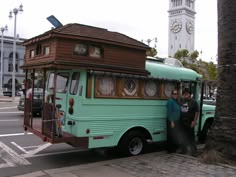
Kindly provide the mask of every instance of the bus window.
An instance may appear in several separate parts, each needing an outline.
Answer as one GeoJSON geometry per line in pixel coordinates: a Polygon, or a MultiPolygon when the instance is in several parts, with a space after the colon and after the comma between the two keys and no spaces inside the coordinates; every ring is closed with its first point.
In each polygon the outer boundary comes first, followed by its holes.
{"type": "Polygon", "coordinates": [[[76,95],[78,90],[80,75],[80,73],[76,73],[78,72],[74,73],[73,73],[71,81],[70,90],[70,94],[72,95],[76,95]]]}
{"type": "Polygon", "coordinates": [[[182,93],[184,89],[187,88],[189,89],[191,93],[191,97],[195,99],[197,98],[195,94],[196,94],[196,83],[192,82],[183,82],[182,85],[182,93]]]}
{"type": "Polygon", "coordinates": [[[54,88],[54,73],[50,73],[48,83],[48,91],[52,88],[54,88]]]}
{"type": "Polygon", "coordinates": [[[63,73],[58,73],[56,79],[56,92],[61,93],[66,93],[67,91],[69,77],[69,73],[65,72],[61,72],[63,73]]]}

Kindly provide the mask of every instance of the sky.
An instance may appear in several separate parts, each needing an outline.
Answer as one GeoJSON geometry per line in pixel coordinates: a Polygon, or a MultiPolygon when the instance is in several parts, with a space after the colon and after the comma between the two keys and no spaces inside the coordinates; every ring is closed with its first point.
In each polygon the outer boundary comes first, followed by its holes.
{"type": "MultiPolygon", "coordinates": [[[[168,57],[168,18],[169,0],[66,0],[1,0],[0,11],[0,28],[8,24],[8,31],[3,34],[7,36],[14,36],[14,18],[10,20],[8,17],[9,11],[19,7],[21,3],[23,6],[23,13],[17,15],[16,26],[16,33],[22,38],[28,39],[41,34],[49,30],[53,27],[50,22],[46,19],[48,16],[53,15],[64,25],[70,23],[77,23],[104,28],[110,31],[122,33],[135,39],[141,41],[146,41],[149,39],[157,38],[156,48],[158,52],[158,57],[168,57]]],[[[202,53],[198,57],[207,62],[211,61],[216,63],[217,49],[217,0],[196,0],[195,5],[195,9],[196,13],[195,18],[195,49],[202,53]]],[[[154,39],[150,44],[151,48],[154,46],[154,39]]]]}

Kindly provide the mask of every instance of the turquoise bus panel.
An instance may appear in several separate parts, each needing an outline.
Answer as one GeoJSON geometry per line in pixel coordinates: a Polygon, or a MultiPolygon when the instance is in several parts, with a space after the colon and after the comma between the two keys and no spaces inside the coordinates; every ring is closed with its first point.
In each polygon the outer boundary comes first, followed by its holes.
{"type": "Polygon", "coordinates": [[[152,136],[153,141],[163,141],[167,138],[165,137],[166,131],[166,107],[165,105],[166,101],[162,101],[146,100],[148,101],[140,100],[133,100],[101,99],[93,100],[95,99],[83,99],[80,104],[75,104],[76,108],[74,109],[78,109],[78,115],[74,114],[74,116],[69,116],[67,117],[75,122],[75,126],[67,126],[67,131],[73,134],[73,135],[81,137],[86,136],[90,136],[91,143],[89,143],[90,148],[94,147],[113,146],[117,145],[118,142],[123,133],[130,129],[134,127],[143,127],[149,131],[152,136]],[[98,136],[105,136],[106,140],[94,140],[92,138],[98,136]],[[89,134],[86,133],[88,128],[90,130],[89,134]],[[154,135],[155,132],[159,133],[154,135]],[[108,138],[110,141],[106,141],[108,138]]]}
{"type": "Polygon", "coordinates": [[[146,70],[147,70],[151,73],[150,77],[154,77],[162,79],[177,80],[190,80],[195,81],[200,79],[202,77],[198,73],[190,69],[189,69],[182,67],[178,67],[167,65],[164,64],[159,62],[147,60],[146,63],[146,70]]]}
{"type": "MultiPolygon", "coordinates": [[[[103,147],[116,146],[125,132],[135,127],[141,127],[147,130],[150,134],[153,142],[164,141],[166,140],[166,100],[155,100],[139,98],[132,99],[116,98],[95,98],[94,95],[94,74],[92,78],[92,90],[93,90],[91,98],[86,98],[87,70],[71,70],[70,75],[74,72],[80,72],[80,79],[79,86],[82,92],[75,95],[67,94],[68,97],[66,102],[60,102],[62,105],[63,110],[66,114],[65,118],[66,122],[73,121],[75,125],[69,125],[66,123],[63,130],[77,137],[89,137],[89,148],[103,147]],[[68,112],[70,98],[74,98],[73,115],[68,112]]],[[[146,69],[152,74],[147,78],[154,78],[184,81],[197,81],[202,77],[193,70],[184,68],[165,65],[161,63],[150,61],[146,61],[146,69]]]]}

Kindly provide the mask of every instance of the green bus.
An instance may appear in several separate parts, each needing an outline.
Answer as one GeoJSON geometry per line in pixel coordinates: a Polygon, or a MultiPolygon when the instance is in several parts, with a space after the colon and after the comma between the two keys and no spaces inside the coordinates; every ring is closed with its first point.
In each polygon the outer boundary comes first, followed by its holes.
{"type": "MultiPolygon", "coordinates": [[[[34,118],[31,113],[31,105],[33,97],[30,99],[25,98],[25,115],[24,122],[25,130],[28,130],[41,137],[45,141],[56,143],[64,142],[76,146],[90,148],[113,147],[117,147],[120,152],[125,155],[138,155],[145,151],[147,143],[163,142],[166,141],[166,102],[170,97],[172,89],[178,89],[181,95],[183,88],[190,88],[193,98],[197,100],[201,106],[201,113],[196,125],[196,137],[201,140],[204,140],[213,120],[215,113],[215,106],[209,105],[202,105],[200,98],[200,94],[202,86],[201,75],[190,69],[184,68],[178,60],[169,58],[163,59],[159,59],[148,57],[145,64],[145,69],[150,73],[148,76],[125,73],[97,70],[85,68],[48,68],[43,74],[46,79],[45,84],[43,84],[44,94],[43,92],[42,118],[34,118]]],[[[36,69],[26,71],[26,78],[35,74],[38,70],[36,69]]]]}

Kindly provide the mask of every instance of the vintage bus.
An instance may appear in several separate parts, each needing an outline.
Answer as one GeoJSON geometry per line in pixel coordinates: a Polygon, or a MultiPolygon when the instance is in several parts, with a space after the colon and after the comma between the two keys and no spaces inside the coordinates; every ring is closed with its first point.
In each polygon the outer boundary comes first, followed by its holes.
{"type": "MultiPolygon", "coordinates": [[[[123,35],[92,27],[78,24],[71,24],[55,29],[29,40],[24,43],[26,47],[26,62],[23,67],[26,72],[26,80],[32,79],[32,88],[40,77],[43,89],[42,106],[42,116],[36,118],[32,113],[32,103],[34,99],[34,95],[25,99],[24,128],[39,136],[45,141],[56,143],[64,142],[76,146],[90,148],[113,147],[117,147],[120,152],[125,155],[138,155],[144,151],[147,143],[166,141],[166,102],[174,88],[178,89],[181,95],[182,90],[186,87],[190,89],[193,97],[200,102],[201,75],[192,70],[183,67],[178,60],[169,58],[165,59],[159,59],[148,57],[146,59],[146,51],[149,47],[123,35]],[[101,42],[97,37],[91,36],[87,39],[81,34],[71,37],[73,29],[75,34],[79,30],[88,32],[88,27],[90,31],[94,30],[105,36],[101,42]],[[112,55],[114,57],[112,61],[109,60],[112,55]]],[[[196,127],[196,134],[202,139],[204,139],[213,120],[215,110],[214,106],[203,106],[196,127]]]]}

